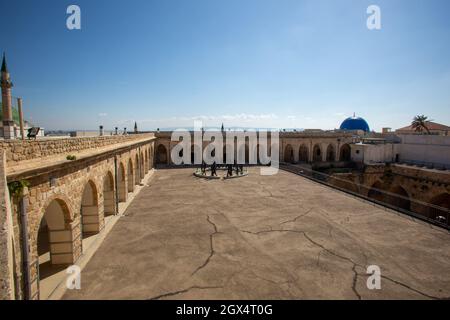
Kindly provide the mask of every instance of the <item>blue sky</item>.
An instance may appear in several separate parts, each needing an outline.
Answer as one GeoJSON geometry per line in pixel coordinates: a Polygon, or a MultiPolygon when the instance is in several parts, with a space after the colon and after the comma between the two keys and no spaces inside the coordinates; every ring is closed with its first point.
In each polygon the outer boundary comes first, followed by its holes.
{"type": "Polygon", "coordinates": [[[108,129],[118,126],[131,128],[136,119],[141,129],[172,127],[191,127],[194,119],[203,119],[206,126],[231,126],[333,129],[354,112],[367,119],[372,128],[378,130],[385,126],[396,128],[409,124],[414,115],[423,113],[440,123],[450,124],[450,0],[416,0],[225,0],[71,0],[28,0],[2,1],[0,5],[2,14],[0,33],[0,50],[7,52],[8,64],[14,84],[13,95],[23,97],[26,117],[47,129],[96,129],[100,123],[108,129]],[[372,4],[380,5],[382,16],[382,30],[372,32],[366,28],[367,7],[372,4]],[[69,31],[66,27],[66,9],[72,3],[81,7],[82,30],[69,31]]]}

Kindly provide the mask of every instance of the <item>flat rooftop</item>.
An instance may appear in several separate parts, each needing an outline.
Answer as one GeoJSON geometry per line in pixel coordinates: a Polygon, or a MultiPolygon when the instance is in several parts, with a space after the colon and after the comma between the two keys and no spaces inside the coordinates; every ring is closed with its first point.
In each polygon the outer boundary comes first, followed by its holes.
{"type": "Polygon", "coordinates": [[[259,176],[259,168],[251,168],[248,177],[228,180],[205,180],[193,177],[193,169],[177,169],[157,170],[154,176],[126,211],[126,216],[119,220],[81,274],[81,290],[67,291],[63,299],[430,299],[450,297],[450,234],[446,231],[412,219],[293,174],[282,171],[273,176],[259,176]],[[372,264],[381,268],[381,290],[367,289],[367,268],[372,264]]]}

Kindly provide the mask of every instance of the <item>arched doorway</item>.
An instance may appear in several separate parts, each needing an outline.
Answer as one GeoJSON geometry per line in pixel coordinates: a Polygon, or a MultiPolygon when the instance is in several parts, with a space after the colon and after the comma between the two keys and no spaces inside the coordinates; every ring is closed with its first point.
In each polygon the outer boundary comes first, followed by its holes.
{"type": "Polygon", "coordinates": [[[66,266],[75,263],[74,259],[72,237],[72,230],[70,226],[70,216],[67,204],[62,200],[55,198],[47,207],[41,220],[37,238],[37,252],[39,259],[39,280],[42,280],[66,268],[66,266]]]}
{"type": "Polygon", "coordinates": [[[450,224],[450,194],[448,193],[443,193],[433,198],[430,202],[431,205],[428,210],[428,217],[431,219],[448,224],[450,224]]]}
{"type": "Polygon", "coordinates": [[[140,183],[140,164],[139,157],[136,153],[135,157],[134,168],[135,177],[134,179],[135,185],[139,185],[140,183]]]}
{"type": "Polygon", "coordinates": [[[347,144],[345,144],[341,147],[340,152],[340,161],[351,161],[351,149],[349,145],[347,144]]]}
{"type": "Polygon", "coordinates": [[[126,202],[127,198],[127,188],[125,179],[126,175],[125,172],[125,168],[122,162],[119,163],[118,174],[118,180],[117,184],[118,188],[118,198],[119,202],[126,202]]]}
{"type": "Polygon", "coordinates": [[[127,186],[128,192],[133,192],[134,190],[134,169],[133,164],[131,159],[130,158],[128,162],[127,175],[127,186]]]}
{"type": "Polygon", "coordinates": [[[116,213],[115,207],[116,207],[115,203],[114,184],[114,180],[113,176],[111,172],[108,172],[104,178],[103,181],[103,195],[104,211],[104,215],[106,216],[115,215],[116,213]]]}
{"type": "Polygon", "coordinates": [[[313,148],[313,161],[316,162],[322,162],[322,152],[320,146],[316,144],[313,148]]]}
{"type": "Polygon", "coordinates": [[[284,156],[284,162],[291,163],[295,162],[294,161],[294,154],[292,146],[289,144],[285,147],[284,156]]]}
{"type": "Polygon", "coordinates": [[[159,164],[168,164],[167,150],[165,146],[161,144],[157,147],[156,154],[156,163],[159,164]]]}
{"type": "Polygon", "coordinates": [[[81,204],[81,225],[82,237],[83,239],[98,233],[100,232],[100,220],[98,202],[98,195],[97,188],[95,184],[91,179],[86,184],[83,192],[81,204]]]}
{"type": "Polygon", "coordinates": [[[326,160],[328,162],[334,162],[335,160],[335,149],[333,145],[331,144],[327,147],[326,160]]]}
{"type": "Polygon", "coordinates": [[[308,149],[306,145],[302,144],[300,147],[299,152],[299,161],[302,162],[306,163],[309,162],[309,154],[308,149]]]}

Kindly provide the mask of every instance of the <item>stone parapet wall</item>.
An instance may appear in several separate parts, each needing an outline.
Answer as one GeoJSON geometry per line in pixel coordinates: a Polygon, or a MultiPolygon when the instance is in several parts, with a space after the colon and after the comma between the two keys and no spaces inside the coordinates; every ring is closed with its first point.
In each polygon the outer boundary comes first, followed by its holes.
{"type": "Polygon", "coordinates": [[[138,134],[136,135],[121,135],[113,136],[91,137],[61,138],[48,138],[33,140],[8,140],[0,141],[0,146],[6,153],[6,159],[7,165],[9,165],[22,161],[55,155],[68,154],[71,152],[75,152],[88,149],[94,149],[120,143],[128,142],[154,136],[153,134],[138,134]]]}
{"type": "Polygon", "coordinates": [[[9,193],[7,189],[5,170],[4,151],[0,150],[0,300],[8,300],[14,298],[13,293],[12,264],[12,241],[11,210],[9,199],[9,193]]]}

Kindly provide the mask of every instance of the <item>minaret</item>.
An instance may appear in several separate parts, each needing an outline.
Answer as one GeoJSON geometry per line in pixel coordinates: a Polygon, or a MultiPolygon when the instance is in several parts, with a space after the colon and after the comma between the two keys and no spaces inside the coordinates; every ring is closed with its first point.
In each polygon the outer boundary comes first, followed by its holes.
{"type": "Polygon", "coordinates": [[[137,121],[136,123],[135,121],[134,129],[134,133],[138,133],[137,121]]]}
{"type": "Polygon", "coordinates": [[[4,139],[14,139],[14,124],[12,112],[12,98],[11,89],[13,85],[10,79],[10,75],[7,68],[5,53],[4,52],[3,59],[1,69],[1,78],[0,82],[2,95],[2,103],[3,125],[3,135],[4,139]]]}

